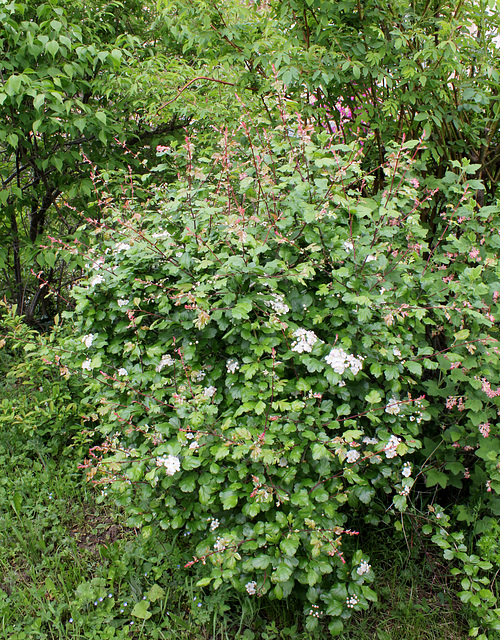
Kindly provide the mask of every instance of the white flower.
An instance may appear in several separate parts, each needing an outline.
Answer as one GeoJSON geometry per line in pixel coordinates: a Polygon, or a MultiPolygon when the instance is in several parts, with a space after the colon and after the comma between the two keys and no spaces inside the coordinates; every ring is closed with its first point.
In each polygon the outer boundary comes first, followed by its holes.
{"type": "Polygon", "coordinates": [[[257,583],[255,581],[251,581],[246,584],[245,587],[246,590],[249,595],[254,595],[256,592],[256,587],[257,583]]]}
{"type": "Polygon", "coordinates": [[[360,564],[356,571],[358,575],[362,575],[366,573],[371,569],[371,565],[364,560],[360,562],[360,564]]]}
{"type": "Polygon", "coordinates": [[[88,371],[92,370],[92,363],[90,358],[86,358],[88,359],[84,360],[81,366],[82,366],[82,370],[88,370],[88,371]]]}
{"type": "Polygon", "coordinates": [[[362,368],[363,358],[356,358],[356,357],[352,355],[348,355],[347,357],[347,361],[353,375],[357,375],[362,368]]]}
{"type": "Polygon", "coordinates": [[[399,348],[395,347],[394,346],[393,351],[394,356],[399,357],[401,357],[401,352],[399,348]]]}
{"type": "Polygon", "coordinates": [[[89,282],[90,286],[94,286],[101,283],[105,280],[103,276],[98,274],[98,275],[93,276],[89,282]]]}
{"type": "Polygon", "coordinates": [[[234,374],[240,367],[240,365],[238,361],[233,359],[229,359],[226,363],[226,367],[228,372],[232,374],[234,374]]]}
{"type": "Polygon", "coordinates": [[[174,360],[173,359],[169,354],[166,354],[162,356],[162,357],[159,364],[156,367],[156,371],[159,372],[166,366],[170,366],[174,364],[174,360]]]}
{"type": "Polygon", "coordinates": [[[298,353],[311,352],[314,345],[318,339],[316,335],[313,331],[308,331],[302,328],[300,328],[293,332],[293,337],[297,339],[292,343],[291,349],[298,353]]]}
{"type": "Polygon", "coordinates": [[[124,368],[122,367],[118,369],[117,374],[119,376],[127,376],[128,374],[127,370],[124,368]]]}
{"type": "Polygon", "coordinates": [[[97,334],[89,334],[82,337],[82,341],[88,349],[89,348],[90,348],[93,342],[93,341],[97,336],[97,334]]]}
{"type": "Polygon", "coordinates": [[[412,468],[410,463],[409,462],[405,462],[402,469],[402,475],[405,477],[410,477],[412,472],[412,468]]]}
{"type": "Polygon", "coordinates": [[[348,608],[354,608],[354,606],[358,604],[359,601],[356,595],[352,595],[346,599],[346,604],[348,608]]]}
{"type": "Polygon", "coordinates": [[[345,241],[342,246],[345,251],[348,252],[352,251],[354,248],[354,246],[352,242],[350,241],[345,241]]]}
{"type": "Polygon", "coordinates": [[[271,294],[272,298],[271,300],[265,302],[266,305],[271,307],[277,315],[281,315],[285,314],[289,312],[289,307],[285,302],[285,298],[283,294],[271,294]]]}
{"type": "Polygon", "coordinates": [[[199,445],[197,441],[193,441],[190,445],[189,448],[191,450],[195,450],[199,448],[199,445]]]}
{"type": "Polygon", "coordinates": [[[378,444],[379,440],[377,438],[373,438],[367,437],[365,436],[362,441],[364,443],[370,445],[374,445],[378,444]]]}
{"type": "Polygon", "coordinates": [[[397,456],[397,446],[401,443],[401,439],[393,435],[392,434],[387,444],[385,445],[384,450],[387,458],[389,459],[397,456]]]}
{"type": "Polygon", "coordinates": [[[340,348],[333,348],[330,352],[325,358],[325,360],[333,369],[338,374],[342,375],[347,367],[346,365],[347,353],[340,348]]]}
{"type": "Polygon", "coordinates": [[[205,378],[206,374],[206,372],[201,370],[199,371],[193,371],[191,374],[192,378],[196,381],[200,382],[205,378]]]}
{"type": "Polygon", "coordinates": [[[130,245],[126,243],[122,242],[120,243],[119,243],[115,246],[114,253],[118,253],[122,251],[126,251],[126,250],[130,249],[130,245]]]}
{"type": "Polygon", "coordinates": [[[118,299],[117,302],[118,306],[121,307],[125,306],[129,304],[129,300],[127,299],[118,299]]]}
{"type": "Polygon", "coordinates": [[[325,358],[325,361],[332,367],[334,371],[340,375],[344,373],[346,369],[350,369],[353,375],[356,375],[362,369],[363,363],[363,357],[357,357],[351,354],[347,354],[342,348],[333,348],[325,358]]]}
{"type": "Polygon", "coordinates": [[[178,457],[171,455],[160,457],[156,459],[156,466],[164,466],[166,471],[166,475],[172,476],[178,471],[180,470],[180,461],[178,457]]]}
{"type": "Polygon", "coordinates": [[[219,520],[215,518],[212,518],[210,525],[210,531],[215,531],[219,526],[219,520]]]}
{"type": "Polygon", "coordinates": [[[348,463],[353,463],[357,461],[359,459],[360,455],[358,451],[354,449],[347,451],[346,459],[348,463]]]}
{"type": "Polygon", "coordinates": [[[203,391],[204,395],[208,398],[210,398],[214,396],[217,390],[216,387],[212,386],[208,386],[210,387],[206,387],[203,391]]]}
{"type": "Polygon", "coordinates": [[[368,255],[366,259],[366,262],[370,262],[375,260],[377,259],[376,256],[372,255],[368,255]]]}
{"type": "Polygon", "coordinates": [[[389,401],[385,409],[385,412],[392,415],[396,415],[399,414],[400,410],[400,405],[399,401],[395,398],[394,397],[389,400],[389,401]]]}
{"type": "Polygon", "coordinates": [[[215,551],[220,552],[224,551],[226,548],[226,542],[225,538],[217,537],[214,547],[215,551]]]}
{"type": "Polygon", "coordinates": [[[152,234],[152,237],[156,239],[165,238],[171,237],[169,236],[171,235],[167,230],[163,230],[152,234]]]}

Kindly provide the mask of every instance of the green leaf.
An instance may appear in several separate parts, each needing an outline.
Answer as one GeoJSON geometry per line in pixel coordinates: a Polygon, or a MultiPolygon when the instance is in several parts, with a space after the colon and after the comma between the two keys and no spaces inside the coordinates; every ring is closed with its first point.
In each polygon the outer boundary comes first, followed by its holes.
{"type": "Polygon", "coordinates": [[[57,41],[53,40],[48,42],[45,46],[46,51],[53,57],[56,55],[59,50],[59,44],[57,41]]]}
{"type": "Polygon", "coordinates": [[[108,124],[107,123],[107,118],[105,112],[101,111],[97,111],[95,114],[96,118],[104,125],[108,124]]]}
{"type": "Polygon", "coordinates": [[[406,361],[405,365],[409,372],[417,376],[421,376],[422,374],[422,365],[418,362],[409,360],[407,361],[406,361]]]}
{"type": "Polygon", "coordinates": [[[340,635],[343,631],[344,629],[344,625],[342,619],[338,617],[336,617],[329,623],[328,628],[329,631],[331,635],[335,637],[336,636],[340,635]]]}
{"type": "Polygon", "coordinates": [[[280,548],[284,554],[290,557],[294,556],[297,550],[300,543],[300,538],[296,535],[293,534],[288,537],[283,539],[280,543],[280,548]]]}
{"type": "Polygon", "coordinates": [[[233,318],[238,319],[248,319],[251,311],[253,307],[252,302],[244,300],[239,302],[232,308],[231,313],[233,318]]]}
{"type": "Polygon", "coordinates": [[[165,596],[165,592],[164,589],[157,584],[155,583],[149,590],[146,594],[147,597],[150,602],[154,602],[159,599],[163,598],[165,596]]]}
{"type": "Polygon", "coordinates": [[[233,508],[237,505],[238,501],[238,497],[236,493],[232,490],[228,490],[220,493],[220,497],[222,502],[222,506],[224,510],[227,510],[233,508]]]}
{"type": "Polygon", "coordinates": [[[9,78],[4,88],[5,93],[10,96],[14,95],[18,93],[21,87],[22,79],[20,75],[13,75],[9,77],[9,78]]]}
{"type": "Polygon", "coordinates": [[[45,100],[45,94],[36,94],[38,95],[34,98],[33,105],[36,110],[40,108],[44,104],[45,100]]]}
{"type": "Polygon", "coordinates": [[[393,497],[393,503],[396,508],[401,512],[405,512],[407,507],[407,501],[406,497],[398,494],[393,497]]]}
{"type": "Polygon", "coordinates": [[[365,401],[369,403],[370,404],[375,404],[380,402],[382,398],[380,394],[377,390],[372,389],[365,397],[365,401]]]}
{"type": "Polygon", "coordinates": [[[447,487],[448,482],[448,478],[445,474],[441,472],[436,469],[429,469],[426,474],[426,486],[431,487],[439,484],[443,489],[447,487]]]}
{"type": "Polygon", "coordinates": [[[19,139],[17,135],[13,133],[11,134],[9,134],[6,139],[10,146],[14,148],[17,148],[19,139]]]}
{"type": "Polygon", "coordinates": [[[264,402],[260,401],[258,401],[255,406],[254,409],[254,411],[256,415],[260,415],[264,412],[266,408],[266,404],[264,402]]]}
{"type": "Polygon", "coordinates": [[[289,566],[284,562],[280,562],[275,570],[272,574],[271,579],[275,582],[286,582],[291,576],[293,572],[293,568],[289,566]]]}
{"type": "Polygon", "coordinates": [[[152,614],[150,611],[148,611],[150,603],[146,600],[142,600],[136,603],[131,612],[131,615],[140,619],[145,620],[151,618],[152,614]]]}

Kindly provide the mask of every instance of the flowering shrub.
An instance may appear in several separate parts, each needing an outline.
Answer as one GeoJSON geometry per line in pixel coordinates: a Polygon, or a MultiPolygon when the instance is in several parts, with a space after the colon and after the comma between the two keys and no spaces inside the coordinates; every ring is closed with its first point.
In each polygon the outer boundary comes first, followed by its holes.
{"type": "Polygon", "coordinates": [[[85,378],[88,400],[94,403],[95,430],[102,434],[102,444],[92,450],[87,474],[127,510],[132,525],[182,530],[191,536],[194,558],[188,565],[201,568],[200,585],[231,583],[238,591],[281,599],[293,592],[303,598],[309,629],[326,616],[332,633],[340,633],[345,619],[377,598],[370,585],[375,577],[352,519],[372,521],[406,509],[418,477],[430,486],[461,486],[465,482],[484,494],[485,508],[492,508],[500,488],[496,421],[500,383],[495,328],[500,287],[495,252],[500,243],[497,207],[476,208],[473,195],[477,185],[466,178],[476,168],[458,166],[439,183],[424,188],[418,156],[421,143],[412,141],[392,150],[385,168],[387,190],[372,197],[364,196],[373,178],[364,172],[362,147],[341,145],[324,133],[315,136],[297,117],[283,116],[283,126],[274,130],[243,124],[233,136],[222,130],[220,146],[209,158],[189,138],[178,153],[187,170],[176,183],[155,190],[146,208],[128,202],[125,210],[106,209],[100,222],[87,224],[92,233],[88,278],[75,288],[74,338],[66,342],[59,358],[85,378]]]}

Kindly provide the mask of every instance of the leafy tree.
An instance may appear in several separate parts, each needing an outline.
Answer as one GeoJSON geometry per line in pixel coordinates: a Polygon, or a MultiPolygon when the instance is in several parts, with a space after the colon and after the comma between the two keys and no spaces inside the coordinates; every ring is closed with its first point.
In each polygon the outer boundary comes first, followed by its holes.
{"type": "MultiPolygon", "coordinates": [[[[0,254],[6,294],[17,302],[18,312],[32,319],[37,305],[44,302],[50,287],[65,276],[63,263],[56,264],[55,252],[42,250],[41,243],[48,230],[55,235],[74,233],[79,219],[73,213],[76,204],[82,209],[93,196],[93,182],[100,171],[137,164],[134,151],[182,126],[182,121],[152,122],[148,116],[145,99],[140,110],[132,99],[140,93],[142,87],[131,78],[131,67],[152,54],[150,49],[138,46],[151,35],[146,21],[153,16],[134,0],[123,3],[51,2],[35,7],[26,3],[8,3],[4,0],[0,5],[1,42],[2,48],[0,102],[0,138],[1,152],[0,175],[2,180],[0,225],[4,236],[8,239],[0,254]],[[39,283],[31,277],[30,271],[39,274],[39,283]]],[[[78,266],[74,260],[68,271],[78,266]]]]}
{"type": "MultiPolygon", "coordinates": [[[[483,180],[488,198],[494,197],[500,175],[497,132],[500,113],[497,34],[500,22],[494,3],[456,0],[452,2],[422,0],[413,2],[381,0],[330,2],[322,0],[288,0],[248,6],[239,3],[164,1],[168,21],[186,47],[194,49],[206,62],[207,68],[261,96],[260,109],[274,91],[273,81],[276,76],[286,87],[288,99],[295,101],[298,109],[319,126],[338,132],[346,143],[358,138],[365,138],[367,169],[377,171],[372,189],[375,193],[386,186],[382,168],[390,141],[425,138],[427,147],[420,153],[427,163],[427,177],[443,177],[451,162],[465,158],[478,165],[476,177],[483,180]]],[[[476,198],[483,203],[485,195],[480,189],[476,198]]]]}

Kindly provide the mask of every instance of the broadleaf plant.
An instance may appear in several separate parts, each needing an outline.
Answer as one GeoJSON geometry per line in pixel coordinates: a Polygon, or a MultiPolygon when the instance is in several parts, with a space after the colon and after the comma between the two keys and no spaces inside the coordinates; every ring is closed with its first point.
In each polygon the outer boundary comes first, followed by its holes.
{"type": "Polygon", "coordinates": [[[192,136],[172,155],[185,169],[176,182],[153,188],[148,204],[106,204],[100,219],[80,231],[89,235],[88,277],[74,288],[73,336],[57,352],[59,365],[85,378],[87,401],[93,403],[94,432],[102,437],[87,464],[88,475],[126,510],[130,525],[178,530],[189,534],[200,585],[230,583],[239,591],[281,599],[293,594],[303,599],[309,630],[326,617],[332,633],[342,633],[344,620],[376,599],[370,560],[363,550],[363,524],[400,516],[427,486],[470,486],[469,496],[481,494],[485,511],[497,509],[500,486],[496,424],[499,388],[496,324],[498,317],[498,206],[478,207],[470,181],[474,168],[457,162],[432,189],[421,188],[425,139],[392,145],[382,168],[388,188],[371,196],[374,173],[363,170],[363,144],[346,144],[336,134],[318,133],[280,103],[281,125],[274,128],[267,119],[243,119],[236,131],[221,129],[219,147],[209,154],[192,136]],[[431,209],[438,212],[430,232],[425,212],[431,209]]]}

